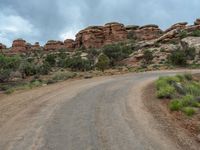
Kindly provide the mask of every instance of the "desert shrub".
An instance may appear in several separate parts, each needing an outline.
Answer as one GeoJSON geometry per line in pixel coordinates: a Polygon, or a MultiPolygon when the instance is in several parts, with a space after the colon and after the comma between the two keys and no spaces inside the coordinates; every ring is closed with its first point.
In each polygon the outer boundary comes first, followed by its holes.
{"type": "Polygon", "coordinates": [[[10,76],[12,72],[17,70],[19,67],[21,60],[22,59],[18,56],[17,55],[15,56],[10,57],[2,55],[1,53],[0,56],[0,82],[4,82],[9,80],[10,78],[10,76]]]}
{"type": "Polygon", "coordinates": [[[37,74],[38,70],[36,65],[32,63],[25,61],[24,61],[20,64],[20,68],[19,68],[21,73],[22,73],[23,76],[31,76],[37,74]]]}
{"type": "Polygon", "coordinates": [[[188,32],[184,30],[182,31],[180,31],[179,34],[180,38],[182,39],[188,36],[188,32]]]}
{"type": "Polygon", "coordinates": [[[97,61],[96,67],[102,71],[103,71],[109,67],[110,61],[108,57],[104,54],[101,54],[98,58],[98,63],[97,61]]]}
{"type": "Polygon", "coordinates": [[[177,50],[173,52],[172,53],[168,58],[169,62],[174,65],[179,66],[186,66],[187,64],[187,58],[184,51],[182,50],[177,50]]]}
{"type": "Polygon", "coordinates": [[[56,55],[52,54],[48,54],[45,59],[45,61],[51,65],[51,66],[55,66],[56,62],[56,55]]]}
{"type": "Polygon", "coordinates": [[[116,65],[118,62],[128,57],[132,52],[132,51],[131,47],[127,46],[123,44],[114,44],[110,45],[107,45],[103,47],[103,53],[107,56],[109,57],[110,61],[112,66],[116,65]]]}
{"type": "Polygon", "coordinates": [[[51,70],[51,66],[48,64],[50,63],[44,62],[42,65],[38,66],[37,73],[43,75],[48,75],[51,70]]]}
{"type": "Polygon", "coordinates": [[[177,99],[173,100],[169,103],[169,107],[171,111],[177,111],[181,110],[183,106],[182,107],[182,102],[181,104],[180,100],[175,100],[177,99]]]}
{"type": "Polygon", "coordinates": [[[196,82],[191,82],[193,83],[188,83],[185,85],[186,91],[188,94],[195,96],[200,96],[200,84],[196,82]]]}
{"type": "Polygon", "coordinates": [[[188,74],[184,74],[184,78],[189,81],[191,81],[193,79],[192,74],[186,73],[188,74]]]}
{"type": "Polygon", "coordinates": [[[200,37],[200,30],[194,30],[191,34],[191,36],[198,37],[200,37]]]}
{"type": "Polygon", "coordinates": [[[92,67],[93,67],[91,62],[87,59],[83,59],[79,56],[74,56],[76,57],[69,58],[66,62],[66,67],[68,67],[75,71],[87,71],[92,69],[92,67]]]}
{"type": "Polygon", "coordinates": [[[189,107],[185,107],[181,110],[188,116],[192,116],[197,112],[193,109],[195,108],[189,107]]]}
{"type": "Polygon", "coordinates": [[[157,92],[157,97],[160,98],[172,98],[175,93],[175,88],[172,86],[167,84],[165,87],[160,88],[157,92]]]}
{"type": "Polygon", "coordinates": [[[12,94],[15,90],[12,88],[8,89],[5,91],[5,94],[12,94]]]}
{"type": "Polygon", "coordinates": [[[153,55],[151,51],[149,50],[145,50],[144,53],[144,59],[145,63],[150,64],[151,63],[153,59],[153,55]]]}
{"type": "Polygon", "coordinates": [[[76,76],[76,74],[71,72],[58,72],[53,76],[52,80],[55,81],[61,81],[66,80],[70,78],[72,78],[76,76]]]}
{"type": "Polygon", "coordinates": [[[156,82],[156,86],[157,90],[158,90],[168,85],[168,84],[167,80],[163,77],[160,77],[156,82]]]}
{"type": "Polygon", "coordinates": [[[187,59],[189,60],[193,60],[195,58],[196,54],[196,49],[192,47],[190,48],[185,49],[185,54],[187,59]]]}

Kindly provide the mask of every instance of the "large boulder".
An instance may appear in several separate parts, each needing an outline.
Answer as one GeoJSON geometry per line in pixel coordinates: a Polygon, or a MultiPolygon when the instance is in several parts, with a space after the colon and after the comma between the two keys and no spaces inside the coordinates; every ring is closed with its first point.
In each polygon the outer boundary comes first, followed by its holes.
{"type": "Polygon", "coordinates": [[[55,50],[63,49],[64,47],[64,43],[60,41],[57,41],[51,40],[47,42],[44,47],[44,50],[48,51],[52,50],[56,51],[55,50]]]}
{"type": "Polygon", "coordinates": [[[14,39],[11,50],[13,52],[26,52],[27,48],[26,41],[22,39],[16,39],[15,41],[14,39]]]}
{"type": "Polygon", "coordinates": [[[187,37],[181,40],[181,45],[182,43],[183,48],[195,48],[196,49],[196,53],[199,53],[200,51],[200,37],[187,37]]]}
{"type": "Polygon", "coordinates": [[[200,18],[196,19],[196,21],[194,23],[194,25],[200,25],[200,18]]]}

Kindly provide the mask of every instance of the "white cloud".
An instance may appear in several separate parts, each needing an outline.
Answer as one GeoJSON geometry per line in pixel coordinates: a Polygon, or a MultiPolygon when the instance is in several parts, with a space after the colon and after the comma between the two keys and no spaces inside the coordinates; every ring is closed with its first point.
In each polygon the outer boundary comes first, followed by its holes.
{"type": "Polygon", "coordinates": [[[12,14],[5,14],[1,12],[0,15],[0,21],[1,19],[0,28],[0,42],[1,42],[9,46],[11,45],[12,41],[16,38],[24,37],[29,36],[31,35],[32,37],[37,36],[39,32],[38,32],[30,22],[23,18],[19,16],[12,14]]]}

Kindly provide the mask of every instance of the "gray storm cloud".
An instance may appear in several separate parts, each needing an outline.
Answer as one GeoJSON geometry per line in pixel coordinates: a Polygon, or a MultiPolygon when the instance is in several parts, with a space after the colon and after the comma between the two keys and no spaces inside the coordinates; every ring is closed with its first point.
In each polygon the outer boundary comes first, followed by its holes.
{"type": "Polygon", "coordinates": [[[62,40],[66,38],[73,38],[79,30],[89,25],[99,25],[107,23],[105,22],[117,21],[126,24],[135,24],[142,25],[152,23],[157,24],[164,29],[174,23],[181,21],[187,21],[191,24],[197,17],[198,19],[200,2],[199,0],[166,0],[0,0],[0,42],[10,45],[12,41],[17,38],[23,38],[33,43],[33,42],[38,41],[44,44],[47,40],[52,39],[62,40]]]}

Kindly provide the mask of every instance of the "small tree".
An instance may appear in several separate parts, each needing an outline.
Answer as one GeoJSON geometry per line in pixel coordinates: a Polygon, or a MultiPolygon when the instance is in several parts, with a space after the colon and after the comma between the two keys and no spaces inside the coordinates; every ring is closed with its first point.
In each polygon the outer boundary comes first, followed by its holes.
{"type": "Polygon", "coordinates": [[[108,68],[110,63],[110,59],[108,58],[109,57],[104,54],[101,54],[98,58],[98,63],[96,65],[97,68],[104,72],[104,70],[108,68]]]}
{"type": "Polygon", "coordinates": [[[150,64],[151,63],[153,59],[153,55],[151,51],[147,50],[145,50],[144,53],[144,59],[145,63],[150,64]]]}
{"type": "Polygon", "coordinates": [[[56,56],[52,54],[51,54],[47,55],[47,56],[45,60],[47,62],[52,66],[55,66],[56,62],[56,56]]]}
{"type": "Polygon", "coordinates": [[[185,51],[181,50],[177,50],[175,51],[170,55],[168,59],[170,60],[168,61],[172,63],[171,64],[179,66],[186,66],[187,64],[187,58],[185,54],[185,51]]]}

